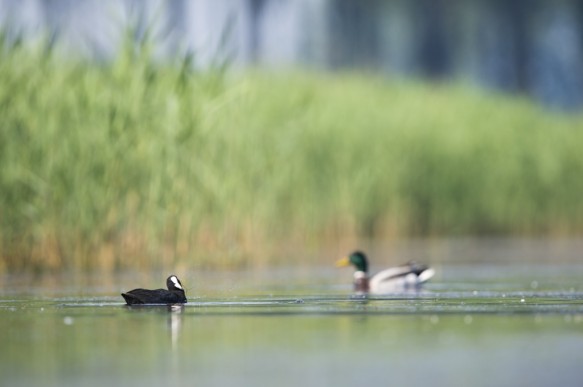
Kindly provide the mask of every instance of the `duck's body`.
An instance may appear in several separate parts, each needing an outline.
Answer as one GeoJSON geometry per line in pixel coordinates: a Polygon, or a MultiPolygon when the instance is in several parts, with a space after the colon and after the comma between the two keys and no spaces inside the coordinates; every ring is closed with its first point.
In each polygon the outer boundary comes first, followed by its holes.
{"type": "Polygon", "coordinates": [[[430,279],[435,274],[434,270],[426,265],[412,261],[405,264],[387,269],[380,272],[371,277],[368,274],[368,261],[365,254],[359,251],[357,251],[348,256],[336,262],[337,266],[344,266],[353,265],[356,269],[354,273],[354,288],[356,292],[365,293],[383,294],[410,289],[416,289],[422,284],[430,279]]]}
{"type": "Polygon", "coordinates": [[[186,303],[187,301],[184,290],[179,279],[174,275],[170,275],[166,281],[168,289],[158,289],[152,290],[139,288],[121,294],[128,305],[145,304],[173,304],[186,303]]]}

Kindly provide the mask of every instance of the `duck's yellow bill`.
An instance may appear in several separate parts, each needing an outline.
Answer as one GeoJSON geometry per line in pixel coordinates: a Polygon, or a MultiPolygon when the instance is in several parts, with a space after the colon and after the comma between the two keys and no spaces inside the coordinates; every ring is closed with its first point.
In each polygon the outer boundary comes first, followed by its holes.
{"type": "Polygon", "coordinates": [[[335,262],[336,267],[343,267],[348,266],[350,265],[350,261],[349,257],[344,257],[340,259],[335,262]]]}

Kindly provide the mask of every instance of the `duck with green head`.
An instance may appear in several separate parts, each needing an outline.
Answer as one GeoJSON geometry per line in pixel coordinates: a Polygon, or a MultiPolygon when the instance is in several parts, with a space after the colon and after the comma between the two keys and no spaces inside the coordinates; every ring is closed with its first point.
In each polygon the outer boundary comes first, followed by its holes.
{"type": "Polygon", "coordinates": [[[356,251],[337,261],[335,266],[342,267],[353,265],[355,269],[354,276],[354,290],[360,293],[372,293],[381,294],[414,288],[416,289],[422,284],[430,279],[436,273],[433,269],[426,265],[411,261],[405,264],[387,269],[380,272],[371,277],[368,274],[368,260],[365,254],[360,251],[356,251]]]}

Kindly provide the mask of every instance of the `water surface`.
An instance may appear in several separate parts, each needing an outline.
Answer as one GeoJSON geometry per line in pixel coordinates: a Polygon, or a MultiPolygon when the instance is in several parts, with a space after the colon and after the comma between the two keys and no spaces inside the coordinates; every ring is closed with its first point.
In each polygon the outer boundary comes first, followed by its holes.
{"type": "Polygon", "coordinates": [[[538,263],[529,265],[461,264],[440,267],[437,277],[420,292],[408,292],[369,297],[351,294],[349,272],[318,268],[309,277],[304,269],[275,268],[259,273],[242,272],[180,275],[188,291],[189,303],[180,309],[163,306],[127,307],[119,295],[125,284],[139,281],[133,274],[106,280],[96,278],[75,279],[65,277],[36,282],[26,277],[4,278],[0,300],[0,374],[5,386],[101,386],[105,385],[144,386],[213,385],[286,386],[363,385],[500,386],[580,386],[583,382],[581,359],[583,341],[583,265],[572,263],[556,265],[538,263]]]}

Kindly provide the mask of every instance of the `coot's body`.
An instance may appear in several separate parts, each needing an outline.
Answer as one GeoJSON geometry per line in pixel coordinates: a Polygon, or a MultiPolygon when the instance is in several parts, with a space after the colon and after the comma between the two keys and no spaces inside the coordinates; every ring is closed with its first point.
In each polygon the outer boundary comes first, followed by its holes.
{"type": "Polygon", "coordinates": [[[187,301],[184,290],[179,279],[174,275],[172,275],[167,278],[166,284],[167,283],[168,290],[164,289],[158,289],[152,290],[139,288],[121,294],[128,305],[145,304],[169,304],[186,303],[187,301]]]}

